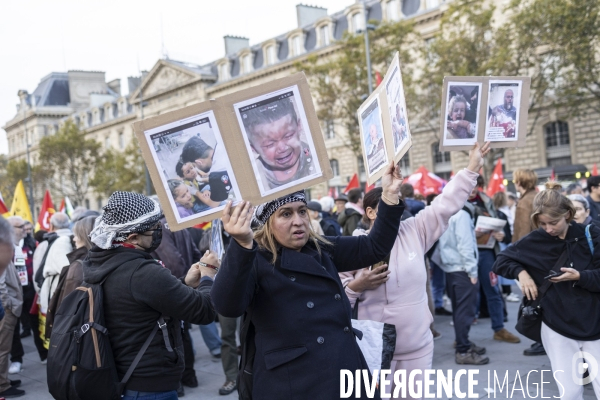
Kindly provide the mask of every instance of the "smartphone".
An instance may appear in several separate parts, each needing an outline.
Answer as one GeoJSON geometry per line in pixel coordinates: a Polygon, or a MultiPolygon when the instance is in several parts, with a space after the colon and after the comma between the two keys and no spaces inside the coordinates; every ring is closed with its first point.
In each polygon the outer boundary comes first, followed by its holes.
{"type": "MultiPolygon", "coordinates": [[[[382,261],[382,262],[377,263],[371,266],[370,269],[371,271],[380,266],[387,263],[386,261],[382,261]]],[[[388,268],[384,268],[380,273],[382,273],[388,270],[388,268]]]]}
{"type": "Polygon", "coordinates": [[[559,273],[555,272],[557,271],[551,270],[548,276],[544,277],[544,279],[548,279],[556,277],[558,277],[564,274],[564,272],[559,273]]]}

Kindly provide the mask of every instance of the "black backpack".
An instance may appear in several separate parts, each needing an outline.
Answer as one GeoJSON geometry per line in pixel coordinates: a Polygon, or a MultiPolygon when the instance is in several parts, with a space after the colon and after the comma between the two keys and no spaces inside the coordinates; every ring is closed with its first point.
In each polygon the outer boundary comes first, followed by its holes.
{"type": "Polygon", "coordinates": [[[119,381],[107,330],[105,326],[103,303],[103,284],[106,278],[100,284],[84,284],[65,297],[55,315],[47,361],[47,380],[49,391],[56,400],[113,400],[120,399],[126,384],[159,328],[161,328],[167,349],[173,351],[169,343],[167,328],[163,317],[160,318],[121,381],[119,381]]]}

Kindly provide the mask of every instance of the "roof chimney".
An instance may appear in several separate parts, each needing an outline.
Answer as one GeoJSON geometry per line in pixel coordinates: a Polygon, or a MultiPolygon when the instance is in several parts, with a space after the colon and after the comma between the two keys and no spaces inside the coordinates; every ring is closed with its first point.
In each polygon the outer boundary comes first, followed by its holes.
{"type": "Polygon", "coordinates": [[[322,18],[327,16],[327,9],[325,8],[310,5],[298,4],[296,7],[297,11],[297,15],[298,27],[299,28],[309,25],[322,18]]]}
{"type": "Polygon", "coordinates": [[[234,36],[226,35],[228,36],[224,36],[225,54],[228,55],[236,53],[245,48],[249,48],[249,39],[244,37],[234,36]]]}

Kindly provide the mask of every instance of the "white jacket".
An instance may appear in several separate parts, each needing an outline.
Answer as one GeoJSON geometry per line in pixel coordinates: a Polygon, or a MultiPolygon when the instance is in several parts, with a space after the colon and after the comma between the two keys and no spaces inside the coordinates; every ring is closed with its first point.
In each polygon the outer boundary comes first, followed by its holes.
{"type": "Polygon", "coordinates": [[[62,268],[70,264],[66,255],[73,251],[70,235],[72,234],[69,229],[60,229],[56,231],[59,237],[54,242],[48,251],[48,255],[45,262],[43,275],[45,279],[40,291],[39,297],[40,299],[40,306],[42,313],[46,313],[50,299],[56,289],[62,268]]]}

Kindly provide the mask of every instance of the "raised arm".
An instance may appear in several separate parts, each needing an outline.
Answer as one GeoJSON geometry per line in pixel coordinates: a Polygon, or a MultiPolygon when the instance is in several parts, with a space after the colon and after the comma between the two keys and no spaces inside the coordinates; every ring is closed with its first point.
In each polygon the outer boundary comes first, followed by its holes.
{"type": "Polygon", "coordinates": [[[485,156],[490,150],[489,143],[484,144],[481,148],[477,142],[469,152],[469,164],[466,168],[458,173],[444,188],[441,194],[426,208],[415,216],[416,229],[419,233],[419,237],[425,251],[431,248],[447,228],[449,219],[459,211],[464,205],[473,189],[476,185],[476,180],[478,176],[478,172],[483,165],[485,156]]]}

